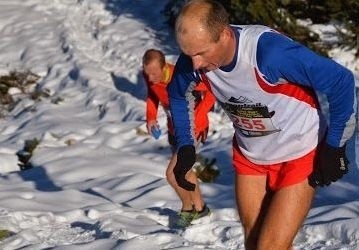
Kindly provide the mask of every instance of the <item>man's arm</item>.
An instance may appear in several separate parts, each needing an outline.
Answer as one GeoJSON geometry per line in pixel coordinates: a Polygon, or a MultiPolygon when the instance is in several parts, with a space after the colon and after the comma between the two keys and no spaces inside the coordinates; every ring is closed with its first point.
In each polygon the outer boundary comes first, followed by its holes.
{"type": "Polygon", "coordinates": [[[147,86],[146,108],[146,120],[148,133],[152,134],[152,129],[154,126],[158,126],[157,123],[157,116],[159,103],[159,99],[150,87],[150,84],[146,76],[144,74],[144,78],[147,86]]]}
{"type": "Polygon", "coordinates": [[[196,159],[195,147],[194,146],[195,142],[194,119],[195,98],[192,94],[192,92],[195,88],[199,79],[193,70],[191,59],[183,54],[181,54],[177,61],[173,77],[171,83],[167,86],[168,90],[170,103],[170,108],[175,131],[176,140],[178,152],[177,153],[177,161],[173,171],[177,182],[179,186],[189,191],[194,191],[196,185],[186,180],[186,174],[192,167],[196,159]]]}
{"type": "Polygon", "coordinates": [[[307,48],[277,33],[267,32],[260,37],[258,44],[257,57],[257,61],[260,71],[264,74],[268,81],[274,84],[278,83],[280,78],[296,84],[300,84],[311,88],[326,95],[329,105],[329,125],[325,141],[319,148],[317,160],[313,172],[309,177],[309,184],[314,187],[328,185],[336,181],[348,172],[348,160],[346,156],[346,143],[354,133],[356,120],[355,121],[356,106],[355,87],[354,76],[349,70],[332,60],[318,55],[307,48]]]}
{"type": "Polygon", "coordinates": [[[202,99],[197,105],[195,109],[196,129],[197,134],[202,132],[202,131],[207,129],[209,125],[208,116],[209,111],[212,109],[215,103],[216,99],[210,89],[210,86],[203,82],[203,79],[197,86],[196,90],[201,92],[202,94],[202,99]]]}
{"type": "Polygon", "coordinates": [[[171,83],[167,87],[169,95],[170,104],[170,108],[176,136],[177,146],[179,148],[185,145],[195,145],[195,133],[194,118],[195,98],[192,93],[192,92],[196,87],[199,81],[199,77],[194,73],[192,66],[192,60],[183,54],[181,54],[177,61],[171,83]]]}
{"type": "Polygon", "coordinates": [[[157,115],[159,102],[158,98],[156,96],[150,88],[148,90],[148,94],[146,100],[146,117],[147,121],[155,120],[157,119],[157,115]]]}
{"type": "Polygon", "coordinates": [[[281,77],[291,82],[313,88],[313,89],[326,95],[329,105],[329,109],[330,119],[326,142],[333,147],[342,147],[353,134],[355,129],[355,119],[356,105],[354,76],[348,69],[332,60],[316,54],[312,51],[296,42],[280,34],[272,32],[266,32],[260,38],[258,43],[257,58],[257,62],[260,70],[265,76],[269,82],[276,84],[281,77]]]}

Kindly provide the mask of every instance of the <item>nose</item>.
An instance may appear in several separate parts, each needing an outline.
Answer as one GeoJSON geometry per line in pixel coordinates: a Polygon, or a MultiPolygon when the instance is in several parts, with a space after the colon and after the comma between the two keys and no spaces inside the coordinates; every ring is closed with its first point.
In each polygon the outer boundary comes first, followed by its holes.
{"type": "Polygon", "coordinates": [[[201,69],[203,67],[203,63],[200,57],[198,56],[193,56],[192,58],[193,68],[196,70],[201,69]]]}
{"type": "Polygon", "coordinates": [[[153,75],[148,75],[149,80],[153,82],[154,78],[155,79],[153,75]]]}

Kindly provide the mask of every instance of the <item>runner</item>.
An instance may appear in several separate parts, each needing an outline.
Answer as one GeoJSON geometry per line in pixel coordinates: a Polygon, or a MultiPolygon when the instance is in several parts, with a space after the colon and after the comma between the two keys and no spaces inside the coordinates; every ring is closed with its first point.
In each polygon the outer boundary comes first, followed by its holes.
{"type": "Polygon", "coordinates": [[[175,74],[169,88],[171,110],[178,147],[178,160],[174,170],[178,185],[188,190],[193,190],[197,186],[187,177],[187,172],[195,161],[195,141],[189,125],[191,100],[187,98],[187,92],[193,88],[194,83],[206,79],[218,101],[231,119],[235,129],[233,144],[233,162],[235,173],[235,188],[238,211],[245,233],[245,249],[290,249],[294,238],[307,215],[317,186],[324,186],[336,181],[348,172],[348,162],[345,151],[346,143],[353,134],[355,127],[355,114],[356,108],[354,76],[349,70],[329,59],[318,55],[296,42],[268,27],[257,25],[238,26],[229,24],[227,12],[219,2],[210,0],[192,0],[186,4],[180,12],[175,27],[177,42],[183,52],[176,63],[175,74]],[[320,109],[315,91],[325,94],[329,103],[329,127],[320,109]],[[199,71],[205,72],[204,78],[199,71]],[[190,112],[185,112],[188,106],[190,112]]]}

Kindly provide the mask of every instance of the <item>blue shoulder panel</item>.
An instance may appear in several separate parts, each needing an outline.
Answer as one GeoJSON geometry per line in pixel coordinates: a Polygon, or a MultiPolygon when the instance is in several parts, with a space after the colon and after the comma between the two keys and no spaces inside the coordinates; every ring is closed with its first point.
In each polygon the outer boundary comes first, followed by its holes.
{"type": "Polygon", "coordinates": [[[174,126],[177,145],[177,149],[185,145],[194,145],[195,141],[195,138],[193,126],[194,98],[192,95],[192,91],[199,81],[199,75],[193,70],[191,58],[190,58],[182,53],[179,57],[177,61],[171,83],[167,87],[169,95],[170,109],[174,126]]]}
{"type": "Polygon", "coordinates": [[[354,75],[348,69],[328,58],[318,55],[304,46],[278,33],[272,32],[266,32],[259,37],[257,53],[257,62],[259,69],[270,83],[274,84],[278,83],[280,78],[286,79],[288,81],[310,87],[319,92],[325,94],[329,103],[329,113],[330,119],[329,124],[329,128],[326,140],[331,146],[337,147],[342,146],[351,136],[354,132],[355,126],[355,120],[356,104],[354,75]]]}

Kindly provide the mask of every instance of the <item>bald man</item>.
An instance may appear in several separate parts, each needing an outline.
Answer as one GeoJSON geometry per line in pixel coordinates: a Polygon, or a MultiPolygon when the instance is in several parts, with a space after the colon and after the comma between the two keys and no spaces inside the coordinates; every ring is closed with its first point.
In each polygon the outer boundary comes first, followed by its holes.
{"type": "Polygon", "coordinates": [[[235,188],[238,211],[245,234],[245,249],[289,249],[309,210],[315,193],[315,187],[328,185],[336,181],[348,172],[348,162],[345,150],[347,142],[354,132],[356,104],[354,76],[349,70],[329,59],[316,54],[300,44],[266,26],[254,25],[237,26],[229,24],[227,12],[219,2],[208,0],[196,0],[188,2],[182,9],[176,21],[176,37],[182,52],[175,66],[175,73],[169,88],[170,106],[178,147],[177,165],[173,168],[178,185],[188,190],[194,189],[196,185],[188,180],[187,172],[195,161],[195,153],[194,140],[188,120],[191,116],[191,100],[187,99],[187,94],[199,81],[206,81],[222,107],[232,121],[235,131],[233,139],[233,165],[235,172],[235,188]],[[320,108],[315,90],[326,95],[329,103],[329,126],[320,108]]]}

